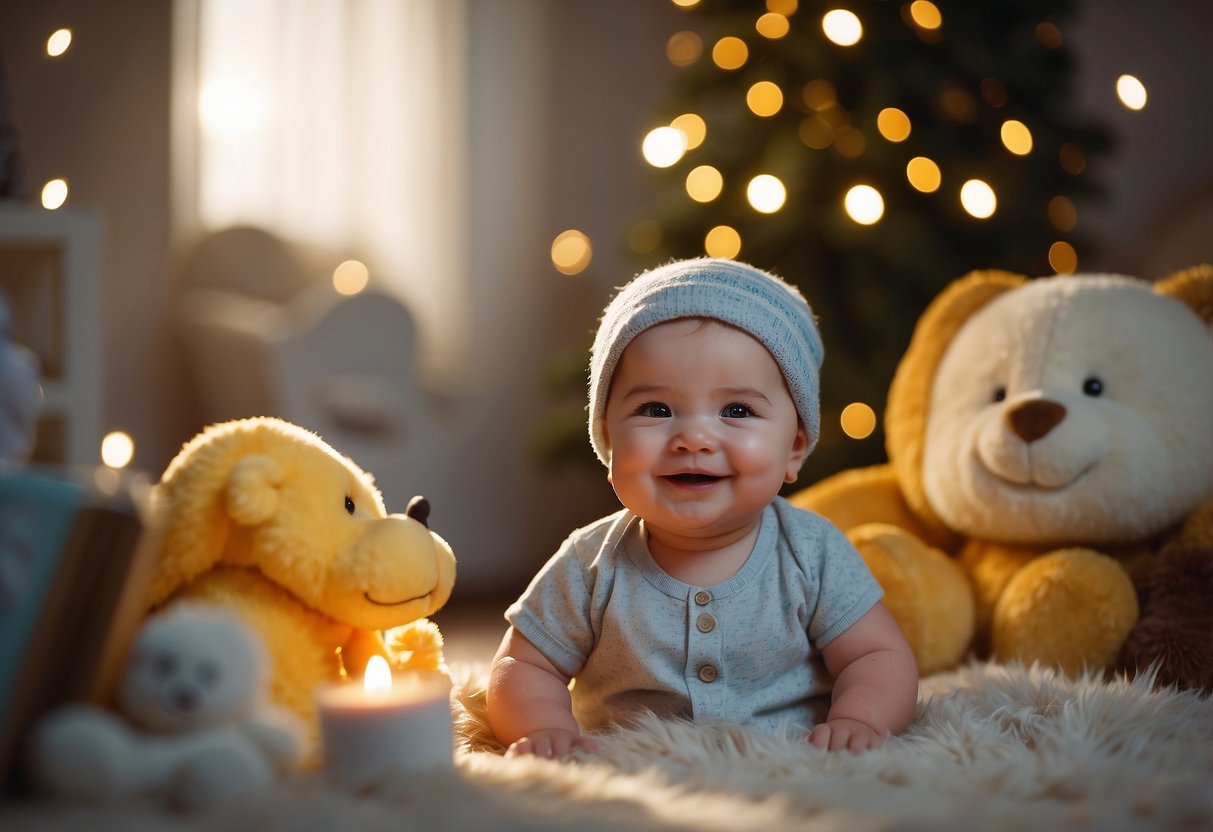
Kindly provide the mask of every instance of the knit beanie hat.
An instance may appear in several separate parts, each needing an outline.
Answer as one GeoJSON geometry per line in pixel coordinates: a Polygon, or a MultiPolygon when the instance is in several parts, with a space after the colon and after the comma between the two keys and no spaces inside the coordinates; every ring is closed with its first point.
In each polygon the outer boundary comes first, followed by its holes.
{"type": "Polygon", "coordinates": [[[659,323],[687,317],[712,318],[742,329],[765,346],[781,369],[809,442],[806,454],[814,448],[820,432],[819,401],[819,373],[825,351],[810,306],[798,290],[781,279],[748,265],[725,259],[701,258],[674,262],[641,274],[621,289],[604,310],[591,352],[589,388],[589,431],[591,443],[601,463],[609,465],[609,449],[605,429],[605,407],[613,375],[625,347],[641,332],[659,323]]]}

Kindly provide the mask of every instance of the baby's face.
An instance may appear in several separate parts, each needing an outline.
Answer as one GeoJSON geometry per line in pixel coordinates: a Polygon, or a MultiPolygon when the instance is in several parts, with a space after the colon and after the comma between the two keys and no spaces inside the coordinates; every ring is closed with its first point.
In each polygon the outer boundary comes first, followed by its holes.
{"type": "Polygon", "coordinates": [[[606,405],[606,431],[611,451],[610,480],[621,502],[644,520],[650,531],[710,543],[713,538],[729,539],[754,525],[784,483],[795,479],[808,442],[779,365],[761,343],[743,331],[712,320],[681,319],[651,327],[640,334],[625,348],[614,375],[606,405]]]}

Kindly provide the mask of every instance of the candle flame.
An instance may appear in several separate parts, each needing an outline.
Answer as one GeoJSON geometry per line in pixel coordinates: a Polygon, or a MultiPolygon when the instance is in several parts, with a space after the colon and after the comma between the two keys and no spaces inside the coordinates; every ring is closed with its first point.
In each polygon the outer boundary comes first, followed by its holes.
{"type": "Polygon", "coordinates": [[[368,694],[384,693],[390,690],[392,686],[392,675],[387,661],[381,656],[371,656],[367,664],[364,679],[364,691],[368,694]]]}

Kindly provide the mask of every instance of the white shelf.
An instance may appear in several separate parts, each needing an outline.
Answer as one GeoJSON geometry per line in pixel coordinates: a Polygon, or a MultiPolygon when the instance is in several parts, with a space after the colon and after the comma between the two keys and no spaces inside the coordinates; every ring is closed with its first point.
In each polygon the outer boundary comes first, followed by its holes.
{"type": "Polygon", "coordinates": [[[99,212],[72,207],[51,212],[32,204],[0,201],[0,289],[9,297],[16,339],[38,352],[46,367],[43,376],[42,424],[60,423],[64,434],[57,458],[38,461],[94,466],[98,462],[103,418],[103,344],[104,222],[99,212]]]}

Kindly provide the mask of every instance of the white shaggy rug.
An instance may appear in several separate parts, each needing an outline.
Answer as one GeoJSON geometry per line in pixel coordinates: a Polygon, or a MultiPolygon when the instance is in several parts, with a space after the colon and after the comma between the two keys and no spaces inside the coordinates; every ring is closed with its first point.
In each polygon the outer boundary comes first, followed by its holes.
{"type": "Polygon", "coordinates": [[[0,809],[0,828],[50,832],[61,830],[200,830],[403,832],[407,830],[708,830],[822,830],[1020,830],[1038,832],[1049,830],[1213,830],[1213,698],[1152,688],[1149,679],[1105,682],[1092,678],[1073,680],[1039,669],[975,664],[923,680],[917,714],[907,733],[864,755],[820,752],[796,737],[764,735],[728,726],[646,721],[600,739],[600,756],[573,762],[502,758],[483,722],[483,667],[456,667],[459,761],[456,773],[388,783],[360,795],[333,788],[319,775],[300,776],[202,815],[172,816],[146,806],[115,806],[97,809],[18,803],[0,809]]]}

